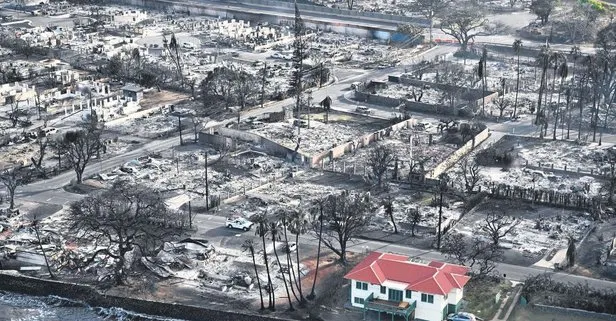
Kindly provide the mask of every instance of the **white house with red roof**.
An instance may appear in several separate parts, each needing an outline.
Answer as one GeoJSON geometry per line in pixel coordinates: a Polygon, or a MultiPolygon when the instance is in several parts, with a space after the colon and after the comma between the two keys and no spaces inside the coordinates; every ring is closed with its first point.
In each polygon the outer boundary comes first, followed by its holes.
{"type": "Polygon", "coordinates": [[[364,319],[367,311],[374,311],[380,314],[385,313],[395,316],[400,316],[407,320],[441,321],[445,319],[449,313],[457,313],[463,294],[463,288],[470,279],[467,275],[469,268],[463,266],[435,261],[424,263],[412,261],[409,257],[390,253],[373,252],[350,271],[344,278],[351,281],[351,305],[364,310],[364,319]]]}

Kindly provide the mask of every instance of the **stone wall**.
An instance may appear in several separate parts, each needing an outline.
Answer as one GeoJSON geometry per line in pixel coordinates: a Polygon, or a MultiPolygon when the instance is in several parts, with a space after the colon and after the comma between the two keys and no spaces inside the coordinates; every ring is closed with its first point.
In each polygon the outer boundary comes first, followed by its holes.
{"type": "MultiPolygon", "coordinates": [[[[568,308],[564,308],[560,307],[543,305],[539,304],[532,304],[531,307],[545,312],[565,315],[570,316],[578,316],[595,320],[603,320],[616,321],[616,315],[614,315],[603,313],[598,313],[584,310],[568,308]]],[[[556,320],[559,318],[555,318],[556,320]]]]}
{"type": "MultiPolygon", "coordinates": [[[[187,320],[201,321],[205,320],[228,321],[267,321],[290,320],[276,317],[247,314],[235,311],[227,311],[212,307],[188,305],[172,302],[158,302],[135,298],[125,297],[105,294],[100,292],[91,286],[59,281],[46,280],[20,275],[6,271],[0,271],[0,290],[38,296],[45,296],[54,295],[84,302],[91,306],[98,307],[118,307],[134,312],[187,320]]],[[[201,301],[206,304],[207,300],[201,301]]]]}
{"type": "Polygon", "coordinates": [[[412,126],[416,123],[416,119],[408,119],[378,131],[360,137],[350,142],[344,143],[312,157],[310,162],[311,166],[317,166],[321,164],[326,160],[331,161],[340,157],[347,153],[355,150],[358,148],[367,146],[376,141],[390,135],[393,132],[412,126]]]}
{"type": "Polygon", "coordinates": [[[308,161],[308,157],[300,153],[296,153],[293,149],[288,148],[276,142],[256,134],[244,131],[221,127],[215,131],[221,136],[253,143],[260,146],[260,150],[266,154],[290,160],[295,158],[295,160],[304,163],[308,161]]]}
{"type": "Polygon", "coordinates": [[[440,175],[446,171],[463,157],[471,151],[478,145],[489,137],[489,129],[486,128],[481,132],[475,136],[461,147],[448,156],[444,161],[439,164],[426,175],[426,178],[433,179],[437,179],[440,175]]]}
{"type": "Polygon", "coordinates": [[[203,132],[199,132],[199,144],[207,144],[223,148],[229,148],[234,151],[236,144],[231,138],[219,135],[211,134],[203,132]]]}

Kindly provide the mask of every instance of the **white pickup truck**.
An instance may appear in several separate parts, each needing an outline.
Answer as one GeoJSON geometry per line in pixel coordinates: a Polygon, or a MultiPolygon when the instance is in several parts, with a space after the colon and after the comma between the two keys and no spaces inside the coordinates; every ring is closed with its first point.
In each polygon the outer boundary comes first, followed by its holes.
{"type": "Polygon", "coordinates": [[[244,218],[239,217],[241,218],[227,218],[226,222],[225,224],[227,228],[231,228],[240,229],[246,231],[250,230],[254,223],[244,218]]]}

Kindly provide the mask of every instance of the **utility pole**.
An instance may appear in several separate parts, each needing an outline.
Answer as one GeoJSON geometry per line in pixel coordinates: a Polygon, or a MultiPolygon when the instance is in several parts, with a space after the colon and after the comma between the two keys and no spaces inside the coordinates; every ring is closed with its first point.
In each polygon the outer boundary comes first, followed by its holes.
{"type": "Polygon", "coordinates": [[[205,156],[205,164],[204,162],[205,168],[204,177],[205,189],[206,207],[206,211],[209,211],[209,194],[208,175],[208,156],[206,151],[205,156]]]}
{"type": "Polygon", "coordinates": [[[308,91],[308,95],[307,99],[308,105],[308,110],[307,114],[308,118],[307,123],[307,128],[310,129],[310,116],[312,100],[313,99],[312,95],[312,91],[308,91]]]}
{"type": "Polygon", "coordinates": [[[448,180],[446,175],[442,174],[439,178],[439,209],[438,226],[437,245],[437,249],[441,250],[442,228],[442,217],[443,197],[444,193],[447,187],[448,180]]]}
{"type": "MultiPolygon", "coordinates": [[[[265,87],[267,71],[267,63],[264,63],[262,78],[261,91],[261,108],[265,107],[264,106],[265,94],[265,87]]],[[[238,122],[239,124],[239,121],[238,122]]]]}
{"type": "Polygon", "coordinates": [[[178,114],[179,130],[180,145],[183,145],[182,132],[181,117],[182,116],[178,114]]]}

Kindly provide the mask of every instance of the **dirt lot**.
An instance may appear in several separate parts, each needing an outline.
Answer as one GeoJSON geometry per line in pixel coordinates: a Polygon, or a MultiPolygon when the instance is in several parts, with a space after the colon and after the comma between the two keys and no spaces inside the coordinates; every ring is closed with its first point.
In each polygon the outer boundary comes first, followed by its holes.
{"type": "Polygon", "coordinates": [[[534,263],[553,249],[560,249],[566,247],[569,235],[579,241],[587,231],[591,224],[590,218],[587,214],[582,212],[520,203],[513,204],[506,201],[488,200],[477,207],[471,212],[465,215],[455,227],[458,232],[468,236],[474,236],[485,237],[478,227],[482,224],[489,213],[497,213],[514,218],[517,224],[513,233],[501,239],[501,243],[511,244],[512,248],[505,250],[505,260],[522,265],[529,265],[534,263]]]}
{"type": "Polygon", "coordinates": [[[602,265],[602,258],[604,258],[609,244],[613,239],[616,234],[616,220],[609,219],[605,221],[598,223],[597,228],[579,245],[577,250],[578,256],[575,267],[573,269],[574,273],[590,277],[599,278],[616,279],[616,268],[602,265]]]}
{"type": "MultiPolygon", "coordinates": [[[[179,190],[184,189],[196,200],[202,199],[205,191],[204,184],[205,153],[208,153],[208,162],[212,162],[219,158],[219,151],[195,145],[185,145],[163,152],[146,156],[128,162],[119,168],[107,173],[103,173],[106,177],[105,182],[109,184],[118,178],[123,177],[159,190],[179,190]]],[[[208,182],[210,195],[218,195],[225,197],[246,191],[258,186],[272,179],[272,175],[279,176],[289,169],[289,165],[280,159],[258,153],[241,151],[234,154],[229,154],[217,162],[209,164],[208,171],[208,182]]],[[[196,201],[194,205],[198,207],[200,202],[196,201]]]]}
{"type": "MultiPolygon", "coordinates": [[[[476,160],[480,166],[480,179],[478,185],[485,189],[494,184],[501,184],[546,190],[554,190],[565,193],[574,193],[586,196],[594,196],[598,194],[603,182],[598,178],[582,173],[575,173],[578,167],[589,172],[591,168],[595,173],[605,166],[604,159],[611,153],[612,147],[593,144],[580,144],[564,141],[545,140],[527,137],[506,135],[493,144],[486,148],[473,151],[466,158],[470,160],[476,160]],[[494,156],[501,157],[505,155],[511,159],[511,165],[494,161],[494,156]],[[538,170],[525,167],[526,161],[531,165],[538,166],[540,162],[542,169],[538,170]],[[555,169],[563,169],[566,164],[568,172],[552,171],[550,168],[553,163],[555,169]],[[488,156],[476,157],[483,154],[488,156]]],[[[456,181],[463,185],[462,170],[460,161],[449,171],[452,176],[457,177],[456,181]]]]}
{"type": "MultiPolygon", "coordinates": [[[[443,135],[438,133],[434,128],[423,130],[408,128],[396,132],[389,137],[387,137],[376,144],[372,144],[368,147],[357,149],[354,153],[342,156],[337,162],[337,167],[341,167],[343,162],[347,162],[347,166],[355,166],[359,170],[368,165],[367,161],[371,151],[378,145],[383,145],[391,148],[394,152],[399,161],[398,165],[400,177],[407,177],[410,169],[409,164],[412,156],[413,163],[417,166],[423,165],[425,171],[429,171],[439,164],[459,147],[454,144],[450,144],[442,141],[443,135]],[[432,136],[432,144],[430,144],[430,136],[432,136]],[[411,140],[413,145],[411,149],[410,144],[411,140]]],[[[339,171],[343,169],[338,168],[339,171]]]]}

